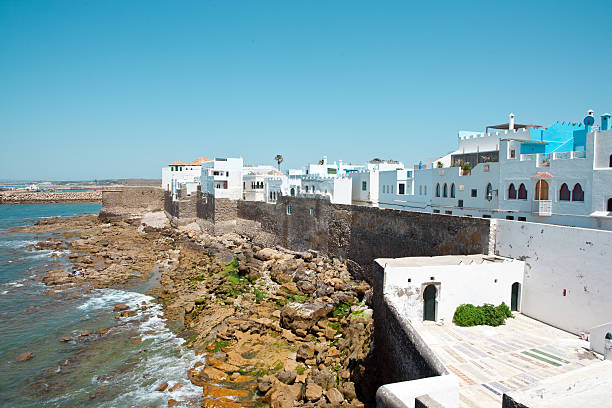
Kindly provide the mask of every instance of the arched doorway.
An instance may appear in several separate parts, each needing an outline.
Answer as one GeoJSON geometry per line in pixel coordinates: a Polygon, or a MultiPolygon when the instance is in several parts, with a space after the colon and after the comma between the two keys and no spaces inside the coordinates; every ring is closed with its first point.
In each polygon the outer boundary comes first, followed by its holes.
{"type": "Polygon", "coordinates": [[[295,188],[292,187],[290,191],[290,195],[293,196],[295,196],[295,188]]]}
{"type": "Polygon", "coordinates": [[[538,180],[536,184],[535,196],[535,200],[548,200],[548,192],[549,186],[546,180],[538,180]]]}
{"type": "Polygon", "coordinates": [[[520,290],[520,282],[516,282],[512,284],[511,295],[511,311],[517,311],[519,310],[520,290]]]}
{"type": "Polygon", "coordinates": [[[431,284],[426,287],[423,293],[424,303],[424,308],[423,321],[435,321],[436,311],[436,295],[437,291],[435,285],[431,284]]]}

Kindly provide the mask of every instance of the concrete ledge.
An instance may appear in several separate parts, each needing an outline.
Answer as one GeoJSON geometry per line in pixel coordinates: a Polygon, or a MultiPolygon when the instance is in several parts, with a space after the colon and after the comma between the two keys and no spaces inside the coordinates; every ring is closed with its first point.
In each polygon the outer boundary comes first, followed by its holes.
{"type": "Polygon", "coordinates": [[[415,401],[415,408],[444,408],[444,406],[436,401],[428,395],[423,395],[421,396],[416,398],[415,401]]]}
{"type": "Polygon", "coordinates": [[[383,407],[387,408],[416,408],[416,399],[423,397],[427,393],[428,401],[433,401],[438,405],[424,405],[433,408],[443,407],[448,408],[454,408],[458,407],[459,399],[459,391],[458,382],[455,376],[451,375],[442,375],[444,376],[429,377],[416,380],[389,384],[383,386],[379,388],[376,394],[376,406],[379,408],[383,407]]]}

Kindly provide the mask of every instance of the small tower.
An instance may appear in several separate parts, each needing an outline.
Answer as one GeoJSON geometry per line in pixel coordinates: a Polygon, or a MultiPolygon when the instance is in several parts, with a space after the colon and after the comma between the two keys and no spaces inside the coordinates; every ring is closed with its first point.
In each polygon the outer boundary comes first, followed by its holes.
{"type": "Polygon", "coordinates": [[[512,113],[510,113],[509,118],[509,130],[514,130],[515,126],[515,115],[512,113]]]}

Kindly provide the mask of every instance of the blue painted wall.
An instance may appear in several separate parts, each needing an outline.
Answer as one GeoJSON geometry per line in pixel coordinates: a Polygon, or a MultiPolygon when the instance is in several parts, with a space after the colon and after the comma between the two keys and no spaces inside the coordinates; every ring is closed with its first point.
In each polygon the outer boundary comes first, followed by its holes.
{"type": "Polygon", "coordinates": [[[521,154],[547,153],[558,152],[564,152],[584,150],[586,143],[586,130],[583,124],[577,123],[556,122],[546,129],[542,128],[530,129],[530,139],[534,141],[544,142],[546,144],[539,144],[526,142],[521,144],[521,154]]]}

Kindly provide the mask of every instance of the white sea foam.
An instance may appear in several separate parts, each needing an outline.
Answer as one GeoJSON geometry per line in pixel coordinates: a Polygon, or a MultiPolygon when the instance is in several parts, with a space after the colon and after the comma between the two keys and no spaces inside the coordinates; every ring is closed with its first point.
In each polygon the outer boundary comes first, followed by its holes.
{"type": "Polygon", "coordinates": [[[0,247],[13,248],[21,248],[29,245],[33,245],[38,243],[38,241],[32,240],[2,240],[4,241],[0,241],[0,247]]]}
{"type": "MultiPolygon", "coordinates": [[[[143,300],[147,302],[145,310],[139,310],[137,316],[122,319],[123,323],[133,321],[137,322],[142,341],[146,343],[146,358],[142,359],[135,368],[125,375],[121,382],[125,384],[125,392],[111,401],[101,405],[105,407],[155,405],[165,404],[170,397],[176,400],[196,400],[202,393],[201,387],[193,386],[187,376],[187,370],[193,366],[197,361],[205,362],[204,358],[196,356],[192,350],[180,346],[185,342],[165,326],[165,319],[158,317],[162,312],[162,306],[151,302],[153,298],[143,294],[112,289],[103,289],[95,292],[93,297],[79,307],[88,311],[104,308],[119,303],[124,303],[132,308],[142,305],[143,300]],[[170,388],[179,382],[184,385],[172,393],[154,391],[161,383],[168,383],[170,388]],[[148,384],[148,378],[158,379],[154,384],[148,384]]],[[[97,383],[96,379],[91,380],[97,383]]]]}

